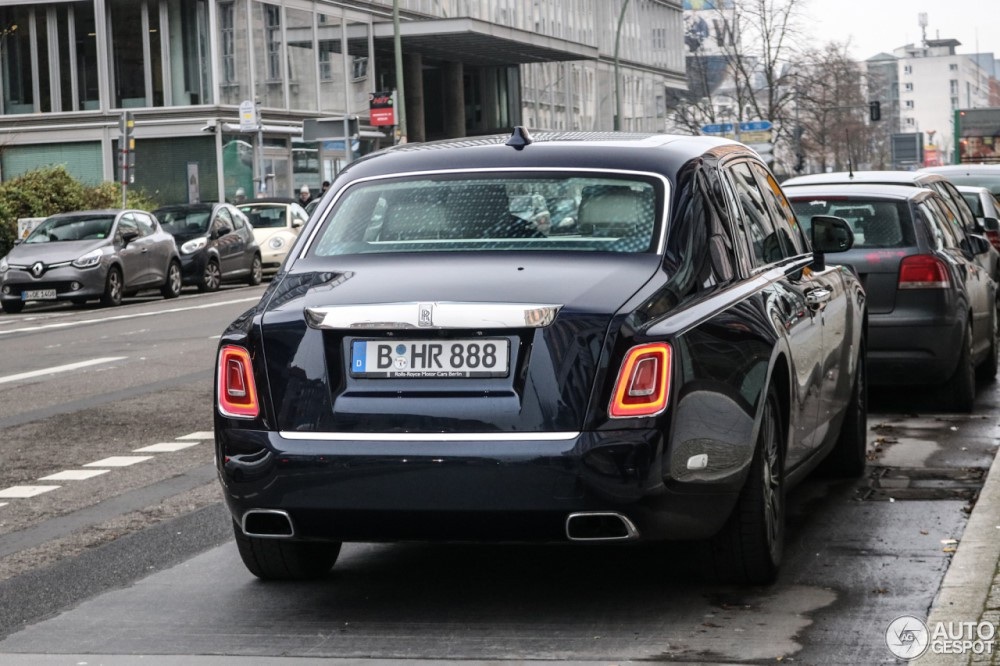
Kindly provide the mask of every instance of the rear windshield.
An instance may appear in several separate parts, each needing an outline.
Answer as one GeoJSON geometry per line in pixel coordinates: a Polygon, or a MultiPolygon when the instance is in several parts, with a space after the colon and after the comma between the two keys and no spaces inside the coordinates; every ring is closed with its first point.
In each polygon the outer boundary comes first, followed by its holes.
{"type": "Polygon", "coordinates": [[[162,209],[153,212],[165,230],[172,235],[185,234],[204,233],[207,229],[211,211],[207,209],[197,209],[193,210],[183,209],[166,210],[162,209]]]}
{"type": "Polygon", "coordinates": [[[245,214],[249,219],[254,228],[277,228],[287,226],[287,212],[288,206],[281,204],[255,204],[253,205],[240,206],[239,210],[245,214]]]}
{"type": "Polygon", "coordinates": [[[110,234],[115,220],[114,215],[104,215],[89,217],[73,216],[63,217],[51,217],[40,223],[25,240],[26,243],[42,243],[59,241],[95,240],[107,238],[110,234]]]}
{"type": "Polygon", "coordinates": [[[792,198],[791,204],[801,224],[808,233],[811,229],[811,218],[817,215],[829,215],[839,217],[847,221],[854,232],[854,248],[879,248],[912,246],[915,241],[912,222],[908,206],[903,202],[856,199],[812,197],[814,198],[792,198]]]}
{"type": "Polygon", "coordinates": [[[587,177],[576,175],[522,176],[504,173],[472,178],[439,177],[372,181],[352,185],[320,228],[313,252],[315,256],[373,253],[462,251],[479,250],[554,250],[635,253],[655,252],[660,232],[664,195],[660,184],[636,178],[587,177]]]}

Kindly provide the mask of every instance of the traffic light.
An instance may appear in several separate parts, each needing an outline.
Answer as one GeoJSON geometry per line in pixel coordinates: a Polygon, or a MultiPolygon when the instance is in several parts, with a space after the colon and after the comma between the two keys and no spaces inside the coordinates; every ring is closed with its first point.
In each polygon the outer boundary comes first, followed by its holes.
{"type": "Polygon", "coordinates": [[[879,121],[881,117],[880,102],[878,101],[873,101],[869,103],[869,113],[871,121],[879,121]]]}

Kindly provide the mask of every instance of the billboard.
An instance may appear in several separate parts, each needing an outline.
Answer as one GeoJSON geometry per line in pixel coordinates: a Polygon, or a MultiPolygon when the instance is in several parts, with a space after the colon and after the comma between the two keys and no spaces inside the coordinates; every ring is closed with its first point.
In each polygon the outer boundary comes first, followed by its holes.
{"type": "Polygon", "coordinates": [[[978,109],[955,110],[955,163],[1000,163],[1000,108],[978,108],[978,109]]]}
{"type": "Polygon", "coordinates": [[[685,32],[684,40],[688,55],[709,56],[720,56],[733,49],[738,42],[738,31],[735,24],[735,13],[732,0],[683,0],[685,32]]]}

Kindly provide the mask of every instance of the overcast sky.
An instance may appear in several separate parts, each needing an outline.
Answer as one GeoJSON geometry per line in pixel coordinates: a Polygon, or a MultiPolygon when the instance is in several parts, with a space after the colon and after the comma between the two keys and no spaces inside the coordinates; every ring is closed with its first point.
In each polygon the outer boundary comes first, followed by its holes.
{"type": "Polygon", "coordinates": [[[927,39],[954,38],[961,42],[956,52],[964,54],[991,51],[1000,59],[1000,0],[805,0],[803,15],[806,19],[806,30],[822,44],[831,41],[846,42],[850,38],[850,53],[855,59],[864,60],[882,51],[891,53],[894,48],[921,41],[921,31],[917,15],[922,12],[928,15],[927,39]]]}

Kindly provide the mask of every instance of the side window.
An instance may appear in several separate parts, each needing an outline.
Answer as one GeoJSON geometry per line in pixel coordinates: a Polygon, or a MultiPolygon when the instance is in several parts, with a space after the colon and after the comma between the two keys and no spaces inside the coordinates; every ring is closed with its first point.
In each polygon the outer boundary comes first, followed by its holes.
{"type": "Polygon", "coordinates": [[[950,183],[946,181],[938,181],[931,184],[937,193],[938,192],[945,201],[949,208],[957,217],[962,229],[975,229],[975,223],[971,210],[959,191],[950,183]]]}
{"type": "Polygon", "coordinates": [[[136,213],[135,218],[139,232],[143,236],[149,236],[154,234],[156,230],[156,225],[153,219],[148,215],[136,213]]]}
{"type": "Polygon", "coordinates": [[[141,235],[134,217],[132,213],[125,213],[120,219],[118,225],[118,233],[120,237],[127,233],[131,233],[141,235]]]}
{"type": "Polygon", "coordinates": [[[763,193],[758,186],[756,180],[748,162],[738,162],[728,169],[732,182],[738,210],[743,222],[743,230],[749,245],[750,257],[754,267],[761,267],[778,261],[791,255],[791,249],[786,234],[779,233],[775,228],[763,193]]]}
{"type": "Polygon", "coordinates": [[[665,255],[665,265],[671,274],[668,290],[677,303],[730,282],[736,277],[738,262],[731,239],[717,210],[725,204],[712,198],[703,167],[689,171],[679,179],[678,209],[668,239],[665,255]]]}
{"type": "Polygon", "coordinates": [[[955,235],[954,231],[955,227],[949,220],[952,215],[949,209],[938,200],[931,198],[920,204],[919,209],[926,218],[934,235],[935,245],[938,250],[945,249],[956,249],[960,247],[960,240],[955,235]]]}
{"type": "Polygon", "coordinates": [[[221,209],[230,216],[236,230],[243,229],[245,226],[245,217],[240,211],[236,209],[225,208],[221,209]]]}
{"type": "Polygon", "coordinates": [[[767,204],[771,212],[777,231],[784,238],[784,243],[793,255],[803,254],[807,247],[802,230],[797,221],[794,211],[771,173],[758,163],[752,162],[751,166],[756,173],[767,204]]]}
{"type": "Polygon", "coordinates": [[[213,230],[217,233],[223,229],[227,229],[231,232],[234,228],[232,219],[228,211],[224,208],[219,208],[217,216],[213,228],[213,230]]]}

